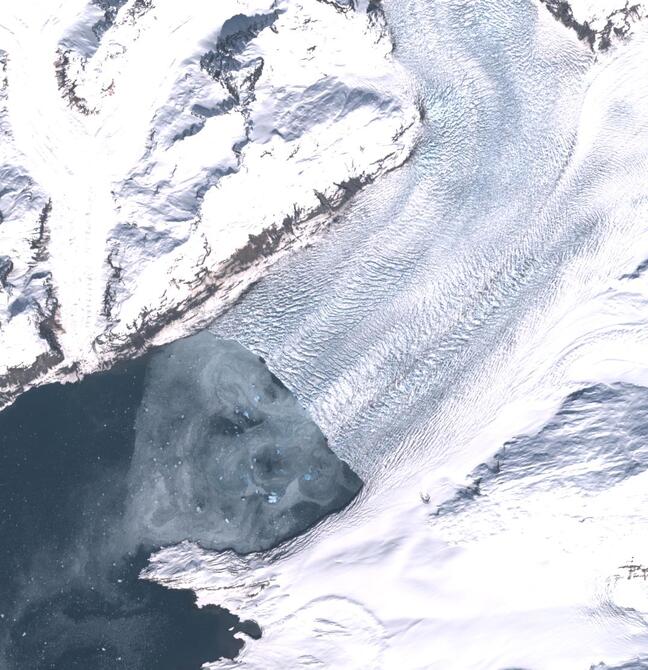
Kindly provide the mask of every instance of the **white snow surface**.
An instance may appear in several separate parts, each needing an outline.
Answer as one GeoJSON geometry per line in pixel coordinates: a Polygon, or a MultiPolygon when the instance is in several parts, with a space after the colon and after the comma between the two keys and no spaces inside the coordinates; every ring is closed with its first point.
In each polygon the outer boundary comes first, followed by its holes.
{"type": "MultiPolygon", "coordinates": [[[[575,483],[589,457],[585,444],[582,462],[562,457],[561,440],[543,442],[560,476],[540,468],[488,488],[460,513],[436,514],[471,480],[470,475],[518,435],[539,436],[569,394],[594,384],[630,384],[648,388],[648,274],[644,262],[648,257],[648,86],[645,75],[648,35],[638,34],[600,59],[538,4],[514,0],[406,0],[386,4],[401,61],[416,75],[426,113],[421,145],[410,163],[366,188],[316,246],[286,258],[211,327],[216,334],[234,338],[262,355],[300,399],[339,453],[367,483],[353,505],[272,552],[244,556],[206,551],[186,542],[154,555],[147,576],[171,587],[194,588],[201,604],[216,603],[260,624],[264,637],[247,643],[239,658],[212,664],[213,669],[343,668],[347,670],[583,670],[631,665],[648,650],[648,588],[642,580],[625,580],[619,567],[632,558],[648,563],[648,470],[640,468],[589,489],[575,483]]],[[[133,180],[120,182],[118,215],[127,220],[137,199],[132,188],[161,173],[160,195],[180,222],[189,209],[183,197],[171,198],[156,156],[165,134],[141,145],[124,167],[133,180]]],[[[182,227],[165,222],[151,239],[158,255],[173,257],[184,240],[182,227]]],[[[78,87],[79,125],[92,124],[101,90],[78,87]]],[[[128,279],[116,285],[114,311],[128,313],[128,279]]],[[[104,227],[110,246],[125,223],[117,217],[104,227]]],[[[91,37],[78,28],[77,53],[92,53],[91,37]]],[[[41,189],[47,189],[34,159],[23,159],[41,189]]],[[[598,436],[615,428],[598,422],[596,412],[588,428],[598,436]]],[[[344,26],[354,15],[323,5],[344,26]]],[[[122,321],[106,344],[121,340],[122,321]]],[[[156,265],[141,258],[143,276],[156,265]]],[[[169,114],[161,101],[154,112],[169,114]]],[[[54,49],[72,38],[56,38],[54,49]]],[[[116,243],[115,260],[125,250],[116,243]]]]}
{"type": "MultiPolygon", "coordinates": [[[[343,668],[347,670],[587,670],[593,667],[645,667],[631,662],[648,650],[648,588],[643,580],[625,580],[619,567],[632,558],[648,561],[648,471],[630,468],[623,478],[611,477],[592,452],[589,467],[603,471],[605,486],[586,488],[575,476],[589,471],[586,439],[580,461],[563,452],[561,440],[570,430],[543,444],[561,474],[557,481],[542,467],[487,490],[461,513],[436,515],[473,471],[518,435],[538,436],[569,394],[594,384],[648,386],[648,195],[647,35],[639,35],[600,58],[538,5],[490,0],[438,3],[410,0],[387,5],[402,59],[419,77],[427,112],[421,148],[411,163],[365,190],[318,246],[286,260],[212,326],[215,334],[236,338],[262,355],[297,394],[330,439],[332,448],[366,481],[362,494],[349,508],[273,552],[244,557],[205,551],[187,543],[160,551],[146,575],[169,586],[195,588],[201,603],[218,603],[262,626],[263,638],[248,642],[238,659],[212,664],[213,669],[343,668]]],[[[595,413],[586,426],[597,438],[615,430],[595,413]]],[[[644,411],[635,427],[645,434],[644,411]]]]}
{"type": "Polygon", "coordinates": [[[0,281],[0,392],[5,402],[30,384],[94,370],[148,346],[184,335],[228,305],[284,251],[308,243],[342,203],[364,184],[404,162],[412,150],[420,118],[406,71],[391,58],[392,44],[381,11],[364,3],[356,9],[317,0],[113,0],[40,0],[3,2],[0,11],[0,41],[3,81],[0,91],[0,281]]]}

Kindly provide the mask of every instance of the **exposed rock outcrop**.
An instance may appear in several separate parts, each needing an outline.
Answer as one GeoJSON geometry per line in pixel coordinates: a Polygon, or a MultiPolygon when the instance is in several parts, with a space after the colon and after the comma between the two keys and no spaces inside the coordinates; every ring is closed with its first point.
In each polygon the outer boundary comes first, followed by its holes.
{"type": "Polygon", "coordinates": [[[614,43],[622,40],[630,35],[636,22],[648,18],[648,9],[643,2],[637,2],[610,0],[603,2],[592,2],[588,0],[541,0],[554,17],[570,29],[574,30],[579,39],[587,43],[593,51],[604,51],[611,47],[614,43]]]}

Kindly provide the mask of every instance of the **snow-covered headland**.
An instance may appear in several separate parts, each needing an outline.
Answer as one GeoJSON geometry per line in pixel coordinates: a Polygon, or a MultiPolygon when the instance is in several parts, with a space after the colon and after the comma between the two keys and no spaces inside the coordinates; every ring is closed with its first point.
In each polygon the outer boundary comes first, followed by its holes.
{"type": "Polygon", "coordinates": [[[391,58],[392,42],[378,1],[351,3],[316,0],[242,0],[169,2],[161,0],[43,0],[6,3],[0,16],[0,333],[0,407],[30,385],[58,379],[72,379],[198,329],[241,294],[282,253],[309,242],[346,200],[375,177],[403,163],[412,151],[420,119],[414,89],[405,71],[391,58]]]}
{"type": "Polygon", "coordinates": [[[616,43],[628,37],[634,30],[637,23],[648,18],[648,7],[645,2],[633,2],[629,0],[558,0],[540,0],[546,6],[556,19],[560,21],[567,27],[575,31],[579,39],[589,44],[593,51],[605,51],[616,43]]]}

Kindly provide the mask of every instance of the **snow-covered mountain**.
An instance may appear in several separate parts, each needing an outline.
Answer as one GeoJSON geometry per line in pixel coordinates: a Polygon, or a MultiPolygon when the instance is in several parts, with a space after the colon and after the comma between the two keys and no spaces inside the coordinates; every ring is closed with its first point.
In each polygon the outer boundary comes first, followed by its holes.
{"type": "Polygon", "coordinates": [[[589,44],[593,51],[605,51],[616,43],[628,37],[632,33],[636,23],[648,18],[648,7],[645,2],[633,2],[629,0],[554,0],[540,0],[546,6],[556,19],[560,21],[567,27],[575,31],[579,39],[589,44]]]}
{"type": "Polygon", "coordinates": [[[412,150],[420,120],[414,90],[404,70],[391,58],[392,45],[379,2],[304,0],[187,0],[68,0],[23,2],[4,3],[0,15],[0,175],[0,406],[31,384],[83,374],[145,349],[150,344],[171,340],[194,330],[240,295],[281,253],[309,242],[346,200],[377,176],[403,163],[412,150]]]}
{"type": "Polygon", "coordinates": [[[2,412],[0,432],[0,569],[11,595],[0,599],[0,662],[14,670],[80,667],[173,670],[213,658],[212,669],[334,668],[349,670],[613,670],[648,668],[648,209],[648,22],[632,3],[537,0],[392,0],[383,4],[400,59],[417,86],[391,60],[385,24],[374,2],[186,2],[184,8],[138,2],[39,1],[26,8],[15,1],[2,15],[4,166],[11,189],[1,193],[3,252],[5,400],[19,387],[92,369],[193,329],[222,310],[204,332],[80,383],[36,389],[2,412]],[[273,258],[307,241],[360,186],[404,159],[417,137],[413,158],[358,193],[316,245],[287,257],[241,295],[273,258]],[[215,640],[193,617],[225,608],[229,644],[195,658],[196,641],[215,640]],[[154,555],[130,560],[142,541],[154,555]]]}

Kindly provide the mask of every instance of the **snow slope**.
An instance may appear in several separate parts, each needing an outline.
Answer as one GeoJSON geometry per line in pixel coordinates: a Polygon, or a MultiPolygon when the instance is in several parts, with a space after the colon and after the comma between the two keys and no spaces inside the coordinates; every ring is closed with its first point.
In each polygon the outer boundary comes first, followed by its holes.
{"type": "Polygon", "coordinates": [[[0,203],[0,405],[29,384],[91,371],[157,343],[186,334],[231,302],[282,252],[307,243],[340,205],[377,176],[401,164],[411,152],[419,120],[412,87],[403,69],[392,60],[390,39],[379,3],[348,4],[315,0],[191,0],[179,3],[168,0],[42,0],[4,3],[0,15],[3,80],[0,103],[2,188],[0,203]]]}

